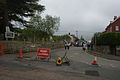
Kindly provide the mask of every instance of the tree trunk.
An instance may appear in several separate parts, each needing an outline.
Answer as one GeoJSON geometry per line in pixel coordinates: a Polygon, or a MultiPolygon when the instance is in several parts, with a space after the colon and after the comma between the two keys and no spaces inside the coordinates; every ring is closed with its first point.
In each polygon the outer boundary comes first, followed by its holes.
{"type": "Polygon", "coordinates": [[[4,7],[4,17],[5,29],[7,25],[8,27],[8,9],[6,0],[5,0],[4,7]]]}
{"type": "MultiPolygon", "coordinates": [[[[6,0],[5,0],[4,5],[4,20],[3,24],[4,22],[3,29],[4,27],[3,31],[4,29],[3,34],[5,34],[6,30],[6,26],[8,26],[8,11],[7,4],[6,0]]],[[[5,40],[5,35],[4,38],[5,40]]]]}

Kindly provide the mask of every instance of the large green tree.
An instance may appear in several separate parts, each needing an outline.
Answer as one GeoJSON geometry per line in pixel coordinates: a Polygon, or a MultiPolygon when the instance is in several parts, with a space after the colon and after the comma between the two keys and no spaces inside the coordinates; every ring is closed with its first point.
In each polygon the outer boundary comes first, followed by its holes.
{"type": "Polygon", "coordinates": [[[23,18],[27,17],[34,16],[37,11],[40,12],[44,10],[44,6],[43,6],[39,4],[38,3],[39,0],[1,0],[0,3],[0,34],[5,32],[5,27],[8,26],[12,29],[13,28],[13,24],[11,23],[12,21],[22,23],[23,26],[28,26],[26,25],[27,23],[26,19],[23,18]]]}
{"type": "Polygon", "coordinates": [[[53,17],[49,15],[47,15],[43,18],[39,15],[37,15],[33,17],[30,19],[29,26],[31,27],[29,28],[24,29],[24,30],[23,34],[24,32],[23,37],[24,35],[26,39],[29,40],[35,41],[39,41],[44,39],[45,40],[49,40],[51,35],[52,37],[55,31],[57,31],[60,23],[60,18],[58,17],[53,17]]]}
{"type": "Polygon", "coordinates": [[[46,15],[45,19],[43,19],[45,24],[44,25],[46,28],[45,33],[46,31],[49,35],[53,35],[54,32],[57,31],[60,24],[60,18],[58,17],[53,17],[49,15],[46,15]]]}
{"type": "Polygon", "coordinates": [[[37,15],[35,16],[30,19],[30,24],[29,22],[30,26],[40,29],[38,30],[40,30],[45,32],[50,35],[53,35],[54,32],[58,30],[60,23],[60,18],[58,17],[53,17],[49,15],[46,15],[45,18],[43,18],[39,15],[37,15]]]}

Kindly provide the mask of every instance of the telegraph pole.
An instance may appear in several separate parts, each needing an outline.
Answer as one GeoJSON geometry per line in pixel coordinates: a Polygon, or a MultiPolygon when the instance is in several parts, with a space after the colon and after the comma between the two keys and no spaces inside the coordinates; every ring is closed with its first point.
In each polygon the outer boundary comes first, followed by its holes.
{"type": "Polygon", "coordinates": [[[76,37],[78,37],[78,31],[76,29],[76,37]]]}

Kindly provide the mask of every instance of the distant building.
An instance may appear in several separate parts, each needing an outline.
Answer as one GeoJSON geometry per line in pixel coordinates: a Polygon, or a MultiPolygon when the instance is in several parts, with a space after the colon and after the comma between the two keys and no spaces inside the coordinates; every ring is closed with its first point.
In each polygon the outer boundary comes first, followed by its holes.
{"type": "Polygon", "coordinates": [[[105,32],[120,32],[120,15],[119,17],[115,16],[114,17],[113,21],[110,21],[110,24],[106,27],[105,32]]]}
{"type": "Polygon", "coordinates": [[[73,35],[69,35],[70,39],[71,46],[72,45],[74,45],[77,40],[79,40],[77,37],[73,35]]]}

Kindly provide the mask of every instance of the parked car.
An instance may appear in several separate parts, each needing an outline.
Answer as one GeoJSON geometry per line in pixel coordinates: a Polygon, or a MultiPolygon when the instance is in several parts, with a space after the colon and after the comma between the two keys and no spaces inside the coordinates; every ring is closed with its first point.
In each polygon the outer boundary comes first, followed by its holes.
{"type": "Polygon", "coordinates": [[[82,43],[87,41],[84,40],[79,40],[73,45],[77,47],[82,47],[82,43]]]}

